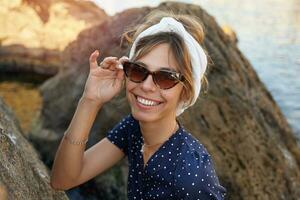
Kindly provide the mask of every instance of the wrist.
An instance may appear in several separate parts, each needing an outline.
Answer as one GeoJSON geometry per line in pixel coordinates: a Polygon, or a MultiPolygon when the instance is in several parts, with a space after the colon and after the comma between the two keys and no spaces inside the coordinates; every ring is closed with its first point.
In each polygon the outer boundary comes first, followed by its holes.
{"type": "Polygon", "coordinates": [[[104,104],[100,101],[97,101],[93,99],[87,98],[89,97],[82,96],[79,101],[79,103],[83,104],[87,104],[87,105],[99,108],[104,104]]]}
{"type": "Polygon", "coordinates": [[[79,140],[75,140],[68,135],[66,131],[64,134],[64,135],[63,139],[67,141],[69,144],[76,145],[84,145],[88,142],[88,138],[79,140]]]}

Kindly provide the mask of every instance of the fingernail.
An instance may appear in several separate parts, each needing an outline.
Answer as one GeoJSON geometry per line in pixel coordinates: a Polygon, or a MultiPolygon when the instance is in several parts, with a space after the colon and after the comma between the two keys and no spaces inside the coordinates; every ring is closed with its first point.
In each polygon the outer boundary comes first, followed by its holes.
{"type": "Polygon", "coordinates": [[[119,69],[123,69],[123,65],[121,64],[119,64],[118,67],[119,69]]]}

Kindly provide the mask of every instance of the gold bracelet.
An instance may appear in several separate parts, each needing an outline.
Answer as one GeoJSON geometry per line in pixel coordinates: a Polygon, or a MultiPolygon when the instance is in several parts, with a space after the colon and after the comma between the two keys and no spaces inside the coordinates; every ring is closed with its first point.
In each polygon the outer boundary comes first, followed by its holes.
{"type": "Polygon", "coordinates": [[[64,134],[64,138],[69,144],[78,145],[86,144],[88,140],[88,139],[83,140],[81,141],[77,141],[69,138],[67,134],[66,135],[66,131],[64,134]]]}

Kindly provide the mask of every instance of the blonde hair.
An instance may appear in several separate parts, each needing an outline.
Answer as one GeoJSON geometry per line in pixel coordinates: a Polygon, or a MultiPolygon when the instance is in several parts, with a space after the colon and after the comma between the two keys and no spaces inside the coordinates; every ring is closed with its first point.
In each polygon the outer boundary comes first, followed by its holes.
{"type": "MultiPolygon", "coordinates": [[[[171,50],[178,64],[179,71],[184,77],[183,83],[184,87],[181,95],[180,100],[186,102],[184,103],[190,104],[194,97],[194,82],[191,61],[189,53],[183,40],[178,34],[169,32],[161,32],[156,34],[147,36],[140,39],[137,43],[134,56],[133,56],[132,60],[137,60],[145,55],[151,51],[155,47],[160,44],[165,43],[169,44],[171,50]]],[[[151,26],[160,22],[161,18],[166,17],[172,17],[178,21],[182,23],[185,28],[195,39],[200,44],[202,44],[204,40],[204,33],[203,26],[199,20],[195,17],[190,15],[180,14],[176,14],[170,11],[155,10],[151,12],[144,18],[144,22],[124,32],[122,35],[121,44],[125,38],[127,42],[132,43],[137,37],[143,31],[151,26]]],[[[205,73],[201,80],[201,86],[204,82],[206,86],[204,93],[207,93],[208,83],[205,73]]]]}

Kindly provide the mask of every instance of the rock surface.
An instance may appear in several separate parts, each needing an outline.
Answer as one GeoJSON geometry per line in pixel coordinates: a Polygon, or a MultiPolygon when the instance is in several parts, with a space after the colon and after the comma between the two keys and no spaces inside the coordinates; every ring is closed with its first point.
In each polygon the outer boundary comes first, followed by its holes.
{"type": "Polygon", "coordinates": [[[16,200],[31,199],[55,199],[59,200],[68,199],[64,192],[57,192],[52,189],[49,184],[49,179],[48,170],[39,158],[38,154],[29,142],[22,136],[20,128],[14,115],[11,111],[0,98],[0,175],[0,199],[12,199],[16,200]]]}
{"type": "MultiPolygon", "coordinates": [[[[178,12],[196,15],[205,26],[206,36],[204,45],[213,62],[208,69],[209,90],[208,95],[200,97],[194,107],[187,110],[180,118],[184,125],[189,130],[205,145],[212,156],[221,182],[228,190],[227,198],[235,200],[240,199],[289,199],[297,200],[300,195],[300,150],[290,127],[273,98],[264,85],[259,79],[249,62],[236,46],[236,42],[232,41],[217,24],[213,17],[208,14],[198,6],[188,4],[167,2],[157,6],[161,9],[171,9],[178,12]]],[[[31,135],[32,140],[43,155],[44,160],[51,163],[60,139],[67,128],[73,115],[84,86],[87,75],[89,54],[96,49],[100,49],[103,57],[112,55],[120,57],[127,54],[128,46],[119,47],[120,35],[126,27],[141,22],[143,16],[154,8],[145,8],[127,10],[108,19],[100,25],[95,26],[80,33],[77,39],[67,47],[65,52],[66,64],[74,67],[73,69],[60,73],[45,83],[41,88],[44,104],[39,120],[35,123],[31,135]]],[[[129,111],[123,92],[120,95],[102,108],[92,128],[89,147],[105,136],[106,131],[110,128],[129,111]]],[[[126,170],[119,170],[119,180],[126,180],[126,170]]],[[[99,183],[96,187],[104,183],[99,175],[93,181],[99,183]]],[[[120,166],[124,169],[127,165],[125,160],[120,166]]],[[[120,199],[126,199],[123,195],[120,199]]]]}
{"type": "Polygon", "coordinates": [[[53,75],[57,73],[59,69],[64,67],[61,62],[64,58],[61,57],[61,53],[70,42],[74,40],[81,31],[101,22],[107,18],[106,13],[97,7],[94,3],[87,1],[53,0],[2,0],[0,7],[0,25],[1,29],[0,36],[0,71],[19,72],[33,72],[45,75],[53,75]]]}
{"type": "Polygon", "coordinates": [[[8,196],[7,198],[7,193],[6,188],[0,181],[0,199],[3,200],[7,200],[8,196]]]}
{"type": "Polygon", "coordinates": [[[224,32],[229,38],[233,43],[238,43],[238,39],[236,34],[232,28],[228,25],[225,25],[221,27],[224,32]]]}

